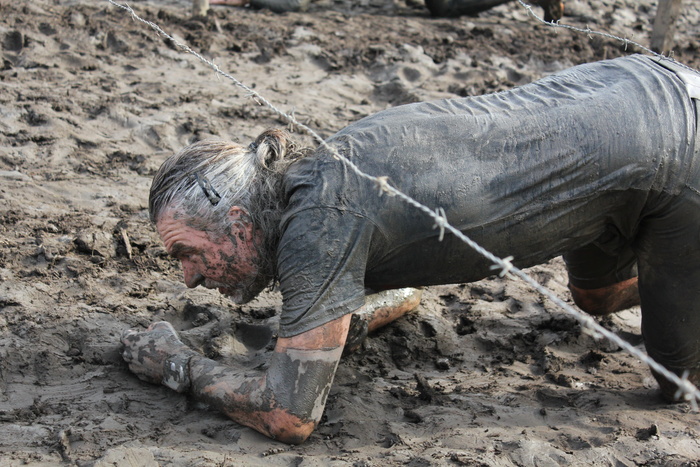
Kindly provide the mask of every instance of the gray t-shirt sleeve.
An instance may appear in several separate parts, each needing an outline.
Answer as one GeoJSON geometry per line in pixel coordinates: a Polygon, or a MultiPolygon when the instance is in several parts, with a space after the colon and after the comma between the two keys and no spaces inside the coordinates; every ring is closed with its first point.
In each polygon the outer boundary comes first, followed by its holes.
{"type": "Polygon", "coordinates": [[[363,217],[355,213],[334,208],[310,208],[298,212],[286,221],[278,250],[278,269],[283,302],[279,333],[280,337],[289,337],[308,331],[358,309],[364,304],[364,280],[368,251],[373,229],[371,224],[363,217]]]}

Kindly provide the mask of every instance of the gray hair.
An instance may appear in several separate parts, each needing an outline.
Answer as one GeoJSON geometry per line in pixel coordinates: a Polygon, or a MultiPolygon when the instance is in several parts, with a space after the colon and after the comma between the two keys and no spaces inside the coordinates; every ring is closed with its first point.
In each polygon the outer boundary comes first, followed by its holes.
{"type": "Polygon", "coordinates": [[[193,228],[222,236],[231,231],[232,222],[228,214],[232,206],[238,206],[246,210],[255,229],[260,229],[265,239],[261,245],[256,245],[264,270],[273,275],[276,271],[274,257],[279,237],[279,222],[284,202],[282,194],[282,178],[290,164],[307,153],[299,150],[286,132],[279,130],[266,130],[252,144],[246,147],[236,143],[219,140],[205,140],[189,145],[170,157],[161,165],[152,182],[149,199],[150,220],[155,224],[166,209],[173,209],[187,217],[187,224],[193,228]]]}

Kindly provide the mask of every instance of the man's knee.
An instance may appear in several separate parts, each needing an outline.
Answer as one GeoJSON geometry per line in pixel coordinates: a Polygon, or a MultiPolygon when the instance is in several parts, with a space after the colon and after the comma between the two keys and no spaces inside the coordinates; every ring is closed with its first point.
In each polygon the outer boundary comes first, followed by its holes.
{"type": "Polygon", "coordinates": [[[608,286],[595,289],[582,289],[570,284],[569,285],[573,300],[578,307],[589,314],[599,316],[605,315],[626,309],[640,304],[637,277],[608,286]]]}

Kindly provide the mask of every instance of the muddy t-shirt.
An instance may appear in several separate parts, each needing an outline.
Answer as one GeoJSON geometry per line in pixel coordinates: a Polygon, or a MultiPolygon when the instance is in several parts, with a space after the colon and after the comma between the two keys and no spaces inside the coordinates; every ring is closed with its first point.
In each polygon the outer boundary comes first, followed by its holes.
{"type": "MultiPolygon", "coordinates": [[[[650,192],[678,193],[685,184],[691,167],[695,132],[694,107],[683,84],[675,74],[646,57],[639,55],[577,66],[510,91],[473,98],[453,99],[395,107],[353,123],[327,141],[368,175],[388,177],[393,186],[433,210],[442,207],[450,224],[499,257],[514,256],[517,267],[532,266],[598,239],[611,225],[625,239],[632,238],[650,192]]],[[[490,262],[447,231],[442,242],[434,219],[396,197],[381,193],[376,183],[361,177],[322,149],[292,165],[285,178],[287,205],[282,221],[282,235],[277,253],[283,304],[279,334],[285,338],[304,332],[358,309],[364,302],[365,290],[469,282],[491,275],[490,262]]]]}

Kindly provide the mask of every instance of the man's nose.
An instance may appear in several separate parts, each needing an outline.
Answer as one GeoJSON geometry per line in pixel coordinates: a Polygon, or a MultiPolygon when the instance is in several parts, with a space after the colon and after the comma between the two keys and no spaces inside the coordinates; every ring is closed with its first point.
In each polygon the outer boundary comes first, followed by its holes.
{"type": "Polygon", "coordinates": [[[188,288],[194,288],[203,283],[205,277],[195,271],[190,265],[183,262],[183,266],[184,282],[188,288]]]}

